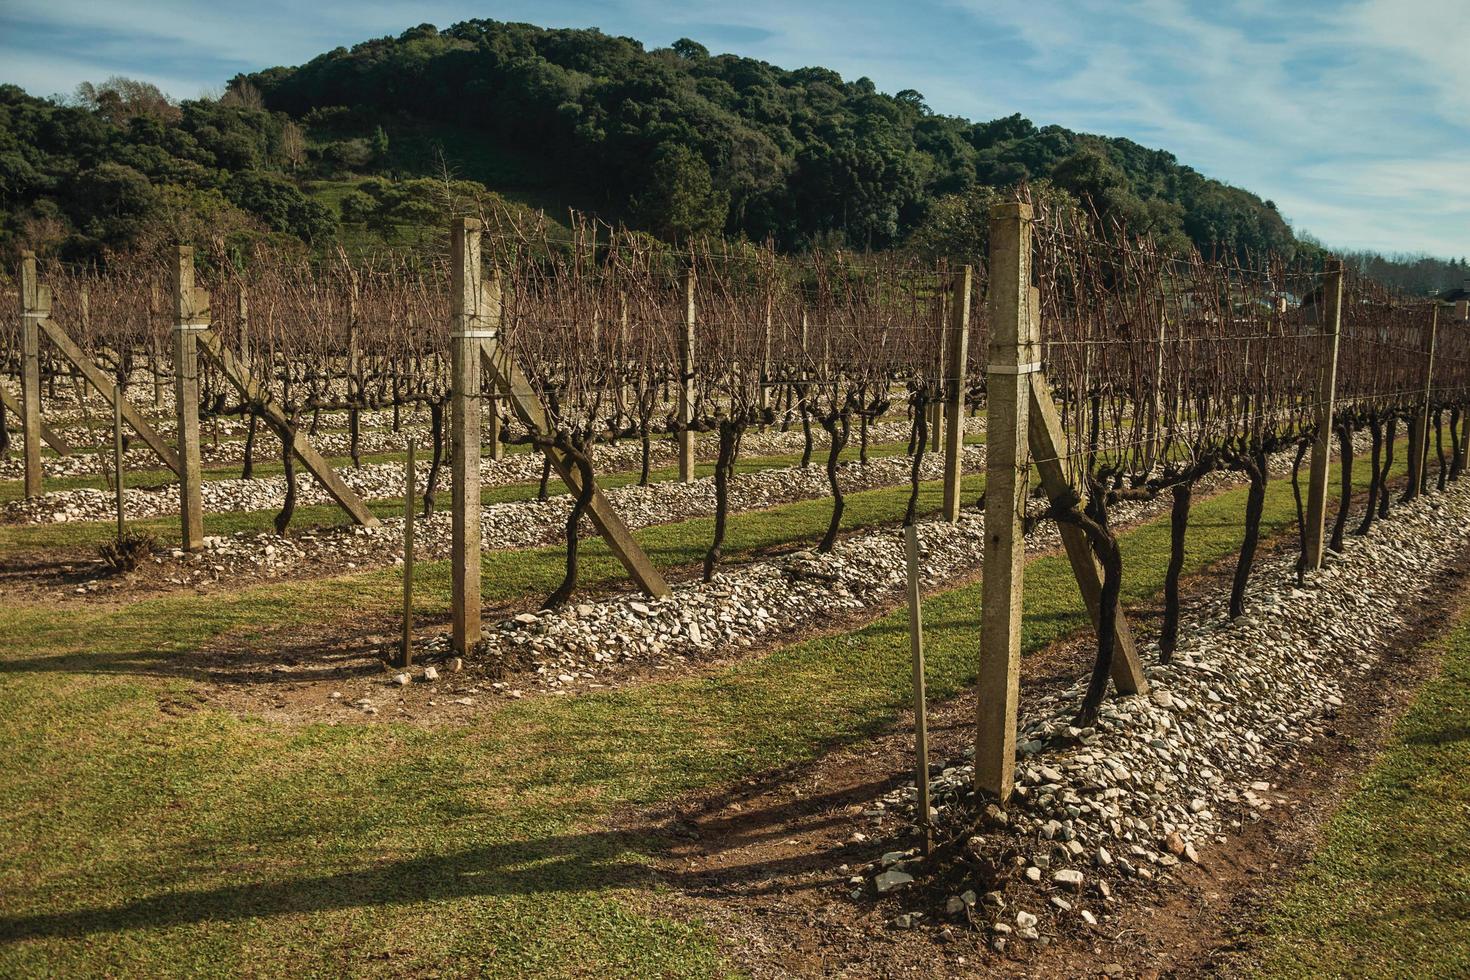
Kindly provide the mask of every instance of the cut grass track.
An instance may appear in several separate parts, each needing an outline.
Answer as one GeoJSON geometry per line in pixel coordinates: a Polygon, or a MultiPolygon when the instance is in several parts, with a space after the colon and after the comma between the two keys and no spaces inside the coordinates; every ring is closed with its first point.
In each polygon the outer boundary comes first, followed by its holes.
{"type": "MultiPolygon", "coordinates": [[[[104,521],[0,525],[0,562],[6,554],[53,552],[80,548],[93,549],[115,536],[115,525],[111,519],[104,521]]],[[[277,508],[272,510],[207,512],[203,515],[206,535],[232,535],[236,533],[272,531],[277,508]]],[[[336,504],[326,503],[297,507],[289,534],[350,523],[336,504]]],[[[178,518],[172,515],[128,522],[130,527],[153,533],[163,547],[177,547],[181,537],[178,518]]],[[[535,499],[539,490],[538,483],[518,483],[484,488],[480,497],[484,505],[535,499]]],[[[799,465],[800,453],[749,457],[736,461],[736,473],[750,473],[799,465]]],[[[401,496],[368,501],[368,508],[380,518],[399,518],[404,508],[401,496]]],[[[635,471],[612,471],[597,475],[600,487],[611,489],[637,483],[638,475],[635,471]]],[[[901,455],[907,446],[898,443],[869,446],[871,460],[901,455]]],[[[673,482],[679,476],[676,465],[650,469],[651,482],[673,482]]],[[[435,495],[437,512],[450,507],[451,493],[446,488],[435,495]]],[[[364,462],[402,462],[403,455],[387,454],[375,457],[364,457],[364,462]]],[[[101,488],[100,478],[66,478],[80,485],[101,488]]],[[[713,476],[714,463],[697,463],[696,476],[713,476]]],[[[558,495],[566,490],[554,474],[548,491],[558,495]]],[[[278,475],[281,467],[277,463],[273,470],[258,468],[259,476],[278,475]]],[[[440,485],[447,488],[450,478],[447,468],[441,473],[440,485]]],[[[855,462],[858,453],[854,449],[843,456],[844,461],[855,462]]],[[[969,445],[983,445],[983,436],[966,440],[969,445]]],[[[68,489],[60,478],[48,489],[68,489]]],[[[819,471],[823,461],[814,457],[812,466],[819,471]]],[[[347,461],[333,459],[334,465],[345,466],[347,461]]],[[[129,486],[148,485],[135,480],[129,486]]],[[[426,472],[427,462],[418,463],[426,472]]]]}
{"type": "Polygon", "coordinates": [[[1443,648],[1440,675],[1427,684],[1395,727],[1381,758],[1370,768],[1355,791],[1326,826],[1316,854],[1265,916],[1258,976],[1304,978],[1331,976],[1429,978],[1470,977],[1470,780],[1470,611],[1463,614],[1448,637],[1430,641],[1443,648]]]}
{"type": "MultiPolygon", "coordinates": [[[[395,723],[289,726],[208,710],[173,716],[159,706],[187,692],[187,682],[135,669],[139,660],[166,656],[177,662],[225,630],[246,631],[310,620],[326,601],[361,603],[363,576],[206,598],[173,597],[59,624],[35,621],[32,612],[0,611],[0,720],[16,760],[0,779],[0,874],[7,886],[0,926],[0,973],[263,974],[716,975],[728,972],[706,927],[650,913],[644,865],[656,842],[606,829],[607,815],[800,762],[891,727],[909,698],[906,616],[901,609],[849,634],[802,641],[713,673],[595,694],[494,704],[472,724],[425,728],[395,723]]],[[[931,694],[953,697],[973,680],[980,588],[972,585],[935,595],[925,605],[931,694]]],[[[1023,646],[1029,652],[1086,625],[1065,558],[1049,555],[1027,565],[1023,646]]],[[[1225,557],[1239,547],[1243,489],[1197,503],[1189,543],[1190,570],[1225,557]]],[[[1125,532],[1126,602],[1150,601],[1161,588],[1169,537],[1166,520],[1125,532]]],[[[1295,522],[1290,486],[1278,479],[1267,494],[1264,530],[1277,533],[1295,522]]]]}

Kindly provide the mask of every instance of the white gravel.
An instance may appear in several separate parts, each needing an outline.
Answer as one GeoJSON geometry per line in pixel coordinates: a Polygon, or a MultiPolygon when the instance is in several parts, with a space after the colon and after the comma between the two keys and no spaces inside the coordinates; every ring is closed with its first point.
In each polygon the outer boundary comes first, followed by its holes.
{"type": "MultiPolygon", "coordinates": [[[[1470,541],[1470,480],[1397,508],[1365,538],[1350,537],[1343,556],[1329,555],[1323,570],[1296,586],[1294,552],[1260,561],[1253,573],[1246,614],[1232,623],[1227,617],[1228,590],[1219,590],[1181,616],[1179,648],[1171,665],[1159,665],[1156,642],[1140,648],[1152,689],[1148,695],[1109,699],[1093,729],[1071,727],[1086,681],[1027,702],[1018,733],[1017,795],[1004,819],[971,794],[972,767],[960,760],[934,781],[932,801],[943,837],[962,836],[988,826],[969,842],[970,852],[987,857],[1020,839],[1029,856],[1018,860],[1016,879],[1036,885],[1029,914],[1042,914],[1042,930],[1069,930],[1107,913],[1108,879],[1162,879],[1182,860],[1207,860],[1209,847],[1286,799],[1272,788],[1302,748],[1320,737],[1343,702],[1345,685],[1379,665],[1424,593],[1414,586],[1448,567],[1470,541]]],[[[957,910],[999,936],[994,924],[1015,922],[993,899],[989,906],[957,910]]],[[[912,785],[877,802],[869,813],[900,812],[915,818],[912,785]]],[[[917,874],[923,861],[913,858],[895,866],[917,874]]],[[[870,873],[894,866],[877,862],[870,873]]]]}

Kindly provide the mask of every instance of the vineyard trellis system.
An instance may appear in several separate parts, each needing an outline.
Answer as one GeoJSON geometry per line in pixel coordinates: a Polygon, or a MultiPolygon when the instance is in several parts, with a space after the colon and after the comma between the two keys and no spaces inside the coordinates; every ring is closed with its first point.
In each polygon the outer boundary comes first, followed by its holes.
{"type": "Polygon", "coordinates": [[[1014,775],[1025,533],[1039,521],[1055,521],[1095,629],[1095,660],[1076,724],[1090,725],[1111,683],[1122,694],[1147,691],[1144,667],[1119,601],[1124,562],[1108,514],[1117,503],[1170,495],[1171,546],[1159,656],[1167,661],[1178,643],[1179,586],[1194,483],[1215,470],[1236,471],[1250,487],[1229,613],[1243,613],[1272,457],[1290,459],[1303,575],[1391,509],[1389,481],[1400,423],[1407,427],[1407,500],[1463,475],[1470,421],[1470,329],[1439,321],[1439,304],[1407,301],[1329,261],[1317,267],[1266,256],[1256,263],[1167,254],[1075,212],[1041,213],[1018,201],[991,213],[986,269],[833,252],[786,258],[767,248],[733,244],[676,249],[593,222],[574,222],[571,241],[553,242],[541,231],[457,217],[432,251],[320,263],[269,252],[117,256],[105,269],[19,264],[19,316],[0,327],[0,374],[18,381],[18,398],[0,385],[0,451],[10,446],[9,415],[19,419],[27,497],[43,492],[43,443],[62,455],[74,449],[42,420],[43,393],[65,379],[91,386],[178,479],[183,548],[202,548],[200,421],[235,415],[248,426],[243,476],[249,477],[261,424],[278,439],[288,492],[275,526],[285,534],[295,505],[299,462],[358,525],[378,520],[311,441],[321,412],[346,412],[355,463],[362,412],[429,410],[426,515],[447,464],[452,500],[452,649],[470,653],[481,635],[480,452],[520,443],[543,455],[542,496],[553,471],[570,490],[565,576],[545,604],[566,603],[578,583],[579,526],[589,519],[641,591],[660,597],[671,590],[597,485],[597,448],[626,439],[641,446],[641,482],[648,482],[653,441],[674,441],[680,481],[693,481],[696,434],[715,438],[715,519],[701,574],[707,582],[722,563],[730,481],[748,431],[801,426],[804,466],[813,463],[815,427],[827,435],[825,470],[834,505],[818,550],[832,549],[846,508],[839,461],[855,434],[865,461],[871,425],[901,404],[910,420],[911,489],[904,525],[915,523],[923,455],[932,448],[944,453],[942,520],[960,521],[964,415],[983,406],[988,414],[975,778],[979,788],[1007,800],[1014,775]],[[1371,434],[1369,504],[1355,527],[1350,522],[1354,435],[1371,434]],[[1336,517],[1327,524],[1333,442],[1343,462],[1336,517]]]}

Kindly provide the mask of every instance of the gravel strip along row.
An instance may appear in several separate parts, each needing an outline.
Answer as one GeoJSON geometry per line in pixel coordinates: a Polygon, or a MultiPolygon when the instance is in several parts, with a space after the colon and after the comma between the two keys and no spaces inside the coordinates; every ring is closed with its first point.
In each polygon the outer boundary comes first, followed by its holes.
{"type": "MultiPolygon", "coordinates": [[[[825,556],[809,550],[725,568],[708,584],[696,581],[678,584],[664,600],[626,594],[523,615],[485,627],[486,661],[492,670],[501,665],[526,668],[516,681],[496,682],[490,689],[512,697],[525,696],[528,688],[562,693],[605,686],[611,673],[630,669],[676,670],[688,662],[715,659],[812,628],[839,610],[873,609],[901,598],[905,584],[901,531],[884,527],[844,538],[825,556]]],[[[931,586],[979,571],[983,552],[984,516],[973,509],[963,511],[959,523],[923,522],[918,527],[925,584],[931,586]]],[[[1117,528],[1139,523],[1167,512],[1171,500],[1167,498],[1121,504],[1113,508],[1109,517],[1117,528]]],[[[1060,538],[1054,522],[1042,522],[1026,537],[1027,552],[1033,555],[1059,548],[1060,538]]],[[[1243,483],[1239,474],[1218,471],[1196,482],[1201,496],[1243,483]]],[[[447,637],[437,636],[424,643],[419,656],[429,661],[450,656],[447,637]]],[[[1288,454],[1272,458],[1273,474],[1291,465],[1288,454]]],[[[1045,508],[1041,501],[1031,501],[1033,513],[1045,508]]]]}
{"type": "MultiPolygon", "coordinates": [[[[82,488],[47,492],[35,498],[12,501],[0,508],[0,523],[33,524],[115,520],[114,495],[110,490],[82,488]]],[[[271,476],[245,480],[219,479],[203,481],[203,505],[206,513],[279,509],[285,499],[285,476],[271,476]]],[[[346,483],[367,500],[399,497],[404,483],[404,466],[398,463],[379,463],[337,470],[346,483]]],[[[486,488],[539,481],[543,465],[539,453],[513,453],[500,460],[482,460],[481,485],[486,488]]],[[[125,488],[124,501],[126,517],[132,521],[178,513],[178,484],[171,482],[155,488],[125,488]]],[[[799,428],[748,433],[741,449],[745,458],[799,452],[804,440],[799,428]]],[[[636,440],[598,447],[595,463],[602,473],[637,471],[643,454],[636,440]]],[[[298,506],[326,503],[331,500],[324,487],[302,468],[298,481],[298,506]]],[[[870,439],[875,443],[907,440],[908,422],[892,422],[874,426],[870,439]]],[[[653,466],[669,466],[676,458],[675,443],[665,438],[652,443],[650,456],[653,466]]],[[[717,458],[717,436],[702,433],[696,445],[696,457],[707,462],[717,458]]],[[[346,435],[334,433],[316,443],[324,452],[346,452],[346,435]]],[[[47,472],[53,475],[51,463],[81,460],[82,472],[96,475],[98,461],[73,457],[68,460],[47,460],[47,472]]],[[[813,464],[817,468],[826,443],[825,433],[818,429],[813,464]]],[[[418,468],[416,485],[421,493],[427,484],[428,462],[423,459],[418,468]]],[[[968,419],[967,431],[976,434],[984,432],[984,419],[968,419]]],[[[256,457],[261,461],[276,459],[274,439],[267,439],[270,448],[256,457]]],[[[153,467],[158,461],[143,449],[130,452],[130,459],[150,460],[153,467]]],[[[448,468],[441,472],[440,489],[449,489],[448,468]]]]}
{"type": "MultiPolygon", "coordinates": [[[[345,525],[283,538],[270,532],[240,532],[232,536],[206,536],[202,552],[191,554],[178,550],[155,556],[154,562],[171,566],[166,577],[171,584],[185,585],[243,577],[270,578],[317,565],[333,568],[363,569],[398,565],[402,560],[402,518],[387,518],[376,529],[345,525]]],[[[571,495],[561,494],[542,502],[534,499],[485,506],[482,512],[483,547],[487,550],[510,550],[562,542],[572,503],[571,495]]],[[[632,485],[609,489],[606,496],[631,529],[713,515],[715,508],[714,479],[704,478],[689,484],[658,483],[643,487],[632,485]]],[[[814,465],[809,469],[790,467],[736,475],[729,482],[730,513],[741,513],[830,495],[824,469],[814,465]]],[[[899,456],[841,465],[839,479],[846,493],[901,485],[909,479],[912,457],[899,456]]],[[[444,558],[450,554],[452,523],[447,511],[415,522],[415,554],[421,559],[444,558]]],[[[968,473],[984,469],[985,447],[966,447],[964,467],[968,473]]],[[[943,460],[936,454],[927,454],[921,467],[924,479],[940,478],[943,460]]],[[[76,594],[105,591],[106,583],[101,580],[77,587],[76,594]]],[[[597,534],[586,517],[580,529],[584,537],[597,534]]]]}
{"type": "MultiPolygon", "coordinates": [[[[1218,590],[1181,616],[1179,648],[1172,663],[1159,666],[1156,641],[1140,648],[1152,689],[1148,695],[1109,699],[1091,729],[1072,726],[1086,681],[1026,703],[1018,736],[1017,796],[1007,811],[980,802],[971,791],[972,765],[959,759],[933,778],[931,804],[941,839],[966,839],[962,857],[976,868],[977,888],[948,897],[944,915],[988,931],[993,948],[1093,926],[1112,915],[1120,880],[1164,880],[1181,861],[1198,862],[1211,844],[1288,800],[1274,789],[1270,773],[1287,766],[1331,725],[1346,683],[1371,671],[1394,644],[1421,592],[1411,586],[1445,569],[1470,541],[1470,480],[1439,493],[1400,505],[1365,538],[1351,537],[1344,555],[1329,554],[1325,566],[1297,587],[1294,551],[1259,562],[1252,578],[1246,615],[1233,622],[1227,618],[1228,589],[1218,590]],[[998,862],[1013,890],[977,894],[998,862]]],[[[902,891],[926,871],[924,860],[911,850],[890,852],[854,873],[848,884],[854,897],[902,891]]],[[[866,812],[880,835],[885,820],[897,816],[906,831],[917,818],[913,785],[874,801],[866,812]]],[[[890,924],[904,929],[918,924],[925,912],[900,912],[890,924]]]]}

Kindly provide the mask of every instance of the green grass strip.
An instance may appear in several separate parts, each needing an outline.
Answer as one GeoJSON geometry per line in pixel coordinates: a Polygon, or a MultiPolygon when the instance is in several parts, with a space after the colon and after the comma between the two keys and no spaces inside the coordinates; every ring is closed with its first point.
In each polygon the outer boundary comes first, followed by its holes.
{"type": "MultiPolygon", "coordinates": [[[[712,674],[580,696],[488,704],[474,724],[427,728],[401,723],[288,726],[212,710],[170,715],[159,706],[188,694],[188,681],[164,670],[190,664],[192,648],[225,630],[262,630],[312,618],[326,601],[359,602],[363,577],[209,598],[177,597],[106,613],[78,614],[84,625],[45,623],[0,612],[0,722],[14,761],[0,776],[0,878],[7,886],[0,926],[0,974],[364,974],[714,976],[728,972],[709,929],[651,910],[646,865],[652,842],[607,828],[606,815],[801,762],[892,726],[910,698],[904,611],[897,611],[849,634],[801,641],[712,674]]],[[[925,604],[931,691],[936,698],[952,697],[974,681],[980,589],[971,585],[935,596],[925,604]]],[[[1048,556],[1027,566],[1023,644],[1028,652],[1084,626],[1085,618],[1065,558],[1048,556]]],[[[1189,546],[1191,570],[1227,556],[1238,547],[1244,492],[1237,489],[1196,505],[1189,546]]],[[[1125,534],[1126,601],[1145,601],[1159,591],[1168,548],[1168,526],[1155,522],[1125,534]]],[[[1265,529],[1278,532],[1295,521],[1290,488],[1276,480],[1266,498],[1265,529]]],[[[391,694],[378,687],[376,696],[391,718],[391,694]]]]}
{"type": "Polygon", "coordinates": [[[1470,616],[1462,616],[1448,637],[1432,641],[1444,645],[1441,672],[1418,695],[1396,727],[1382,755],[1325,828],[1316,855],[1264,917],[1258,976],[1306,979],[1333,976],[1397,978],[1470,977],[1470,755],[1470,616]]]}

